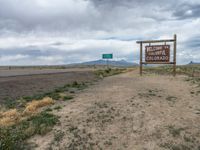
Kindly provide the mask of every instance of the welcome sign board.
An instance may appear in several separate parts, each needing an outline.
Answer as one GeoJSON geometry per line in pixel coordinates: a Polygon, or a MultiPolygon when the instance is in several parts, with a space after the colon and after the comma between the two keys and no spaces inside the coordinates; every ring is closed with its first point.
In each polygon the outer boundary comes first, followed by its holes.
{"type": "Polygon", "coordinates": [[[146,46],[145,49],[145,61],[148,62],[169,62],[170,60],[170,45],[155,45],[151,46],[146,46]]]}

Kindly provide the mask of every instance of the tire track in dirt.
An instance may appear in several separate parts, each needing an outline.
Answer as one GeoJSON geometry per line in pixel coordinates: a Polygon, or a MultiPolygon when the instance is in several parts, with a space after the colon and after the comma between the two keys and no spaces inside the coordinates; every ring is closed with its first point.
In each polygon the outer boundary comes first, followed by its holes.
{"type": "Polygon", "coordinates": [[[126,73],[119,75],[106,78],[79,94],[73,101],[67,102],[63,108],[59,111],[54,112],[55,114],[60,116],[60,125],[56,126],[52,132],[43,137],[37,136],[31,139],[30,142],[34,142],[39,146],[35,149],[67,149],[71,150],[78,149],[111,149],[115,150],[120,149],[146,149],[150,150],[163,149],[185,149],[199,149],[200,130],[198,123],[200,120],[200,115],[196,111],[200,106],[199,95],[191,96],[190,90],[195,88],[187,82],[184,81],[184,76],[171,77],[171,76],[146,75],[142,77],[139,76],[137,70],[135,71],[126,73]],[[63,136],[58,140],[54,139],[59,134],[63,136]]]}

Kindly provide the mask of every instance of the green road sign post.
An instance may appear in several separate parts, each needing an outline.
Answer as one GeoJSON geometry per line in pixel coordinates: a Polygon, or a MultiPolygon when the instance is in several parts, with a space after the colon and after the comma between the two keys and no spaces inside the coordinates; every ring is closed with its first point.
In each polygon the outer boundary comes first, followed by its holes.
{"type": "Polygon", "coordinates": [[[102,59],[106,59],[107,64],[107,68],[109,68],[108,60],[111,59],[113,59],[113,54],[102,54],[102,59]]]}

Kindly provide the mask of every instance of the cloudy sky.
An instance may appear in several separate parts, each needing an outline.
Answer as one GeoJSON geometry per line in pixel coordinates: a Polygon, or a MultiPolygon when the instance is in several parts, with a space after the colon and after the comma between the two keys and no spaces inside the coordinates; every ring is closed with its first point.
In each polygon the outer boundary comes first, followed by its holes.
{"type": "Polygon", "coordinates": [[[177,60],[180,65],[192,61],[200,61],[200,0],[0,0],[0,65],[52,65],[73,63],[100,59],[102,53],[113,53],[116,60],[122,59],[133,62],[138,62],[139,58],[139,47],[136,43],[137,40],[144,40],[155,39],[172,38],[175,32],[178,38],[177,60]]]}

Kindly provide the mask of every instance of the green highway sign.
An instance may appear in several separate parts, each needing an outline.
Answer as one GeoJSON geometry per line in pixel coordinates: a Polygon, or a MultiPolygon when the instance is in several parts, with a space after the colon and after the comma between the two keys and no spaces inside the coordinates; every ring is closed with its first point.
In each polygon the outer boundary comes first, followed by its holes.
{"type": "Polygon", "coordinates": [[[102,54],[102,58],[105,59],[112,59],[113,58],[113,54],[102,54]]]}

